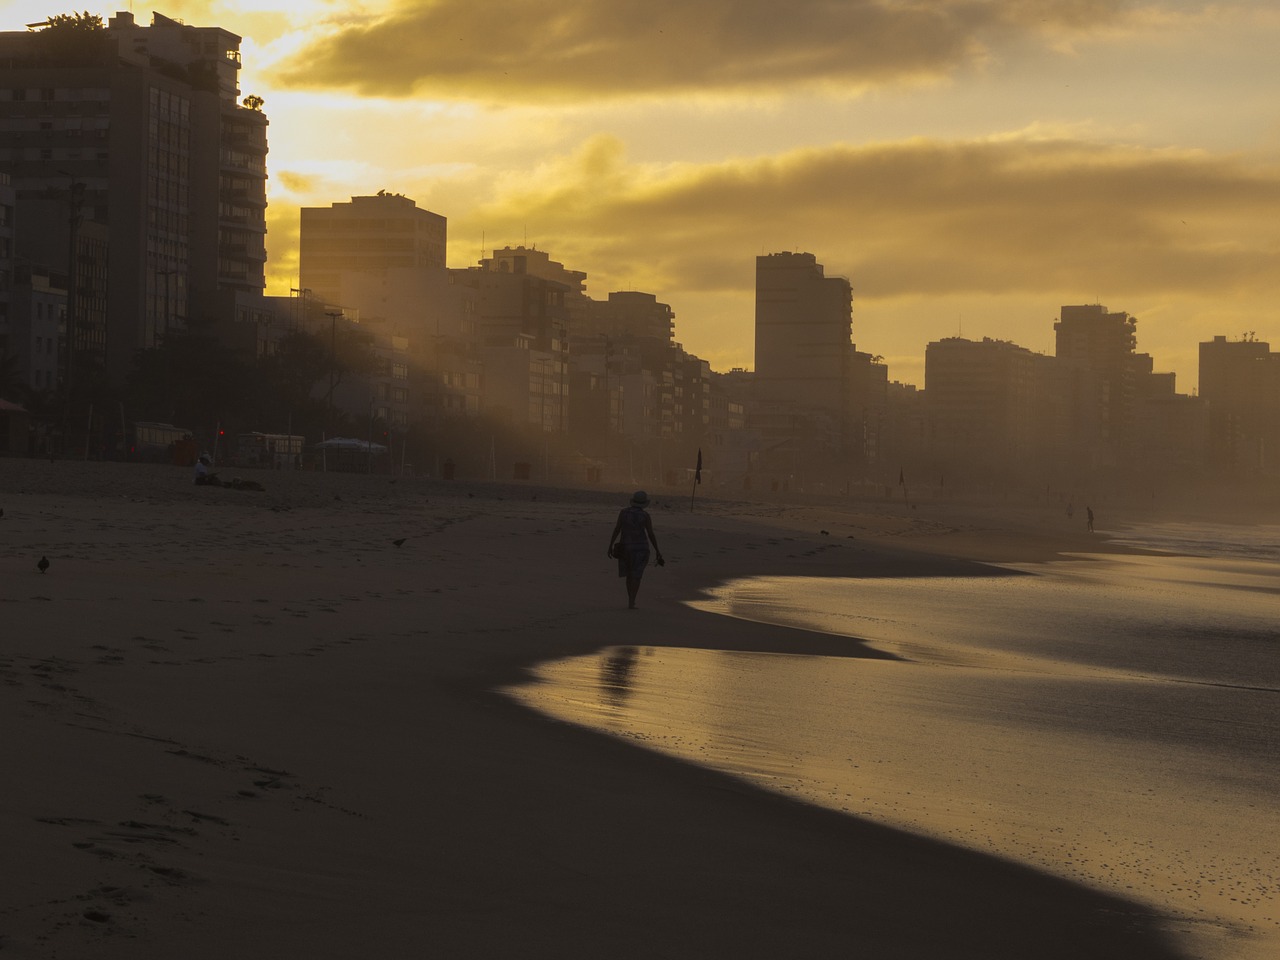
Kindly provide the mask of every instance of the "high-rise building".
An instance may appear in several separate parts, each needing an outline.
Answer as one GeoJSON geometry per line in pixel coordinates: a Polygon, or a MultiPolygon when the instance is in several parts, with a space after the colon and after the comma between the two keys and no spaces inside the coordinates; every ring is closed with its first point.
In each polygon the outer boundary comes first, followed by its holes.
{"type": "MultiPolygon", "coordinates": [[[[587,273],[565,267],[561,262],[551,260],[549,253],[536,248],[519,245],[496,249],[478,262],[479,270],[491,280],[496,277],[528,278],[532,283],[517,279],[514,283],[488,282],[481,286],[489,302],[480,306],[481,314],[490,320],[490,333],[496,332],[492,326],[493,319],[514,315],[510,305],[503,305],[501,290],[509,291],[523,287],[531,291],[540,286],[557,291],[554,297],[558,305],[555,321],[561,334],[573,339],[586,323],[585,317],[592,304],[585,292],[587,273]]],[[[518,309],[521,314],[537,313],[536,303],[518,309]]]]}
{"type": "Polygon", "coordinates": [[[14,281],[13,226],[15,206],[15,197],[9,174],[0,169],[0,364],[16,353],[12,338],[11,317],[12,290],[14,281]]]}
{"type": "Polygon", "coordinates": [[[418,206],[411,198],[380,190],[376,195],[352,197],[350,202],[333,204],[328,207],[306,207],[301,210],[299,246],[301,288],[329,303],[359,308],[354,292],[373,276],[393,279],[396,271],[444,270],[446,263],[447,219],[418,206]]]}
{"type": "Polygon", "coordinates": [[[590,300],[582,324],[573,329],[572,337],[575,341],[628,338],[654,340],[668,345],[674,341],[674,312],[668,304],[658,301],[655,295],[638,291],[615,291],[608,294],[607,301],[590,300]]]}
{"type": "Polygon", "coordinates": [[[1038,399],[1038,361],[1044,359],[1014,343],[986,338],[979,342],[956,337],[928,343],[925,356],[925,404],[929,442],[941,470],[964,474],[1013,477],[1023,474],[1034,458],[1036,435],[1035,413],[1038,399]]]}
{"type": "Polygon", "coordinates": [[[1054,326],[1056,337],[1055,356],[1071,375],[1072,406],[1070,420],[1077,428],[1076,446],[1096,462],[1114,462],[1118,446],[1126,441],[1132,427],[1137,368],[1135,364],[1136,319],[1125,312],[1111,312],[1102,304],[1062,305],[1059,319],[1054,326]]]}
{"type": "Polygon", "coordinates": [[[1210,429],[1213,447],[1211,460],[1222,469],[1280,473],[1280,353],[1272,353],[1269,342],[1249,338],[1232,341],[1223,336],[1215,336],[1213,340],[1199,344],[1199,396],[1208,405],[1210,429]]]}
{"type": "Polygon", "coordinates": [[[859,431],[854,428],[853,393],[852,292],[847,278],[826,276],[813,254],[785,252],[756,257],[756,271],[754,395],[748,421],[759,433],[767,455],[760,467],[784,475],[774,481],[786,489],[791,482],[802,483],[801,474],[817,465],[863,454],[859,431]]]}
{"type": "Polygon", "coordinates": [[[567,430],[570,389],[568,332],[572,299],[586,300],[583,291],[586,273],[567,269],[540,250],[507,247],[480,261],[477,267],[455,271],[458,281],[476,290],[476,335],[483,348],[486,411],[505,411],[515,423],[535,424],[546,433],[559,433],[567,430]]]}
{"type": "Polygon", "coordinates": [[[11,174],[16,193],[17,253],[34,265],[70,274],[64,368],[68,385],[81,369],[101,364],[117,383],[129,372],[135,350],[154,347],[168,330],[184,328],[194,303],[225,289],[262,293],[265,273],[266,120],[257,97],[238,102],[239,37],[223,29],[194,27],[155,13],[150,27],[139,26],[130,13],[119,13],[104,27],[87,18],[53,23],[33,31],[0,33],[0,166],[11,174]],[[106,265],[104,329],[98,332],[83,308],[80,236],[92,223],[108,231],[110,255],[106,265]]]}
{"type": "Polygon", "coordinates": [[[848,404],[852,317],[852,297],[850,281],[842,277],[827,277],[813,254],[784,252],[756,257],[755,353],[755,388],[758,399],[821,409],[842,417],[848,404]]]}

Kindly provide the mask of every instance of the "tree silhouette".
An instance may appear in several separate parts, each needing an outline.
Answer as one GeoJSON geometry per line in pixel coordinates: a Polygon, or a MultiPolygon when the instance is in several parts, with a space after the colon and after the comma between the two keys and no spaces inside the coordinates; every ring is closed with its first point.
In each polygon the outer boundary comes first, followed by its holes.
{"type": "Polygon", "coordinates": [[[35,48],[41,58],[52,62],[74,64],[97,61],[108,54],[110,46],[101,16],[86,12],[82,13],[61,14],[48,17],[44,23],[30,27],[37,37],[35,48]]]}
{"type": "MultiPolygon", "coordinates": [[[[291,422],[294,432],[317,438],[325,431],[328,416],[331,384],[335,393],[352,375],[368,375],[377,371],[377,360],[372,350],[372,336],[355,326],[334,327],[329,337],[303,331],[293,332],[282,339],[273,354],[258,362],[258,378],[263,387],[260,397],[262,418],[270,422],[254,429],[282,430],[291,422]]],[[[334,429],[355,434],[360,418],[349,418],[335,410],[336,422],[330,425],[334,429]]]]}
{"type": "Polygon", "coordinates": [[[165,336],[159,347],[138,351],[127,383],[125,403],[131,419],[167,422],[208,434],[219,422],[235,427],[251,418],[259,390],[253,365],[208,332],[197,327],[187,331],[175,331],[165,336]]]}

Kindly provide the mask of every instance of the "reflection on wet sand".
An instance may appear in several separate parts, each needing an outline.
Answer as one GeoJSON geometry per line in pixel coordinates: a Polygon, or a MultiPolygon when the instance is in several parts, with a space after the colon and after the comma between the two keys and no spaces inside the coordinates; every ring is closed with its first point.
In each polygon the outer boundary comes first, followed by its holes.
{"type": "MultiPolygon", "coordinates": [[[[1017,860],[1148,903],[1181,918],[1180,933],[1215,957],[1273,957],[1280,942],[1280,764],[1277,755],[1275,678],[1247,665],[1274,659],[1275,633],[1260,633],[1247,608],[1231,621],[1182,574],[1160,573],[1198,618],[1206,608],[1218,627],[1197,650],[1166,599],[1143,614],[1122,566],[1110,571],[1094,566],[1085,581],[1061,583],[1048,576],[944,583],[922,581],[856,582],[860,605],[876,610],[885,644],[911,658],[897,661],[633,647],[546,665],[517,695],[540,710],[735,774],[761,786],[869,819],[1017,860]],[[1152,672],[1168,634],[1183,647],[1163,660],[1176,665],[1176,676],[1152,672]],[[1254,670],[1251,690],[1233,683],[1244,668],[1254,670]],[[1097,633],[1106,624],[1120,625],[1128,637],[1097,633]],[[1223,643],[1229,643],[1237,662],[1221,665],[1223,643]],[[976,623],[972,610],[987,610],[990,623],[976,623]]],[[[852,582],[788,582],[774,598],[781,620],[814,626],[826,609],[847,616],[852,582]]],[[[709,603],[725,608],[748,596],[757,620],[770,591],[756,580],[726,587],[709,603]]]]}
{"type": "Polygon", "coordinates": [[[608,652],[601,658],[599,686],[604,699],[610,706],[623,707],[630,692],[630,684],[637,653],[635,647],[619,647],[608,652]]]}

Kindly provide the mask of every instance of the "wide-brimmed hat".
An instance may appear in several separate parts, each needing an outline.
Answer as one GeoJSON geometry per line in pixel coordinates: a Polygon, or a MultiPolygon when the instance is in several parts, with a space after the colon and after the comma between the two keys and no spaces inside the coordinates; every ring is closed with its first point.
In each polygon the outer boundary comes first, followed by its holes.
{"type": "Polygon", "coordinates": [[[643,506],[649,504],[649,498],[646,492],[642,490],[639,490],[634,493],[631,499],[631,504],[639,506],[643,506]]]}

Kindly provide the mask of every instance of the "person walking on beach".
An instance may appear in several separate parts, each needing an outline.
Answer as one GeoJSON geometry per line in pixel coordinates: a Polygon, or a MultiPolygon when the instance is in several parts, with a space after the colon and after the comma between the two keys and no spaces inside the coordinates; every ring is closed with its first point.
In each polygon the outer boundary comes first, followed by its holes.
{"type": "Polygon", "coordinates": [[[634,492],[629,506],[621,510],[610,537],[608,555],[619,559],[619,576],[625,576],[630,610],[636,608],[636,598],[644,571],[649,559],[649,544],[652,543],[656,556],[656,562],[660,566],[665,564],[652,527],[651,519],[645,508],[649,502],[648,495],[643,490],[634,492]],[[619,550],[615,553],[615,541],[619,550]]]}
{"type": "Polygon", "coordinates": [[[1087,528],[1088,532],[1094,532],[1094,515],[1090,506],[1086,506],[1087,518],[1087,528]]]}

